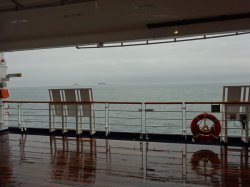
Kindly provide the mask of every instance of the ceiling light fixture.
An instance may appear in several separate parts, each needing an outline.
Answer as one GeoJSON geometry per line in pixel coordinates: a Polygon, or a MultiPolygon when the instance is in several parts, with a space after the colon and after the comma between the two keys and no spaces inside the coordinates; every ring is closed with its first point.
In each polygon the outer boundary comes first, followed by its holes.
{"type": "Polygon", "coordinates": [[[175,30],[174,33],[176,35],[180,32],[177,30],[175,30]]]}

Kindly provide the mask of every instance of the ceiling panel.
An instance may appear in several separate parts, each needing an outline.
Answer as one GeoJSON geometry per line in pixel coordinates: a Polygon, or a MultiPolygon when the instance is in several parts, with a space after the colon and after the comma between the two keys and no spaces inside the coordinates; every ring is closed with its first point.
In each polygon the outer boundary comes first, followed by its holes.
{"type": "Polygon", "coordinates": [[[21,0],[0,0],[0,51],[18,50],[62,46],[70,46],[82,44],[124,41],[179,37],[201,35],[209,33],[216,33],[248,30],[250,27],[250,0],[212,0],[208,1],[192,0],[124,0],[21,0]],[[148,27],[148,24],[154,25],[156,27],[148,27]]]}

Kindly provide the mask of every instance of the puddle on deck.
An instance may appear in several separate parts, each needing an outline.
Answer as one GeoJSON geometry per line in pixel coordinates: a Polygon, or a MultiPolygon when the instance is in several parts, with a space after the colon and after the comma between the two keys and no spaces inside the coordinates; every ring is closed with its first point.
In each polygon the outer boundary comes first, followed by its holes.
{"type": "Polygon", "coordinates": [[[249,186],[250,180],[249,150],[245,147],[235,147],[213,146],[189,144],[157,143],[149,142],[127,141],[83,138],[57,137],[27,135],[5,134],[0,137],[0,186],[102,186],[115,186],[117,187],[130,186],[230,186],[234,187],[239,186],[249,186]]]}

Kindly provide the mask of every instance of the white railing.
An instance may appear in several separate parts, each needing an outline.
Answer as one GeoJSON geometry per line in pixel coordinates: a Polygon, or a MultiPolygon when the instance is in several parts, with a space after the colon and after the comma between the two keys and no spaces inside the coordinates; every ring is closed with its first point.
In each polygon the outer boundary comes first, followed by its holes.
{"type": "Polygon", "coordinates": [[[62,111],[63,115],[59,116],[55,116],[54,126],[52,125],[52,112],[51,105],[57,105],[68,106],[72,105],[77,106],[88,104],[94,105],[91,109],[91,117],[94,129],[94,131],[104,131],[107,137],[112,132],[127,132],[140,134],[140,138],[145,137],[147,140],[149,134],[176,134],[183,135],[186,139],[188,135],[192,135],[190,125],[193,119],[200,113],[210,113],[218,119],[222,125],[222,132],[220,136],[223,140],[228,137],[241,137],[246,142],[248,142],[249,136],[248,119],[250,115],[248,110],[242,109],[237,113],[238,119],[226,119],[225,108],[226,104],[241,106],[241,108],[249,108],[250,102],[143,102],[120,102],[98,101],[89,103],[83,102],[60,102],[38,101],[5,101],[3,102],[9,106],[5,108],[5,121],[8,122],[8,127],[19,127],[23,131],[30,127],[35,128],[42,128],[49,129],[51,132],[58,129],[63,130],[63,132],[67,132],[69,130],[76,130],[76,133],[80,134],[84,130],[90,130],[90,121],[84,117],[84,115],[80,113],[76,116],[67,116],[67,107],[62,107],[62,111]],[[239,119],[243,114],[246,118],[244,123],[239,119]],[[216,110],[211,110],[212,106],[215,106],[216,110]]]}

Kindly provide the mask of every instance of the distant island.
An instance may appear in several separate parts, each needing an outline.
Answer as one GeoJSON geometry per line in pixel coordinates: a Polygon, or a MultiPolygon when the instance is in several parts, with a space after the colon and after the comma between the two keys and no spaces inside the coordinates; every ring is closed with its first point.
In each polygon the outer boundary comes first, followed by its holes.
{"type": "Polygon", "coordinates": [[[107,83],[103,82],[99,82],[98,85],[107,85],[107,83]]]}

